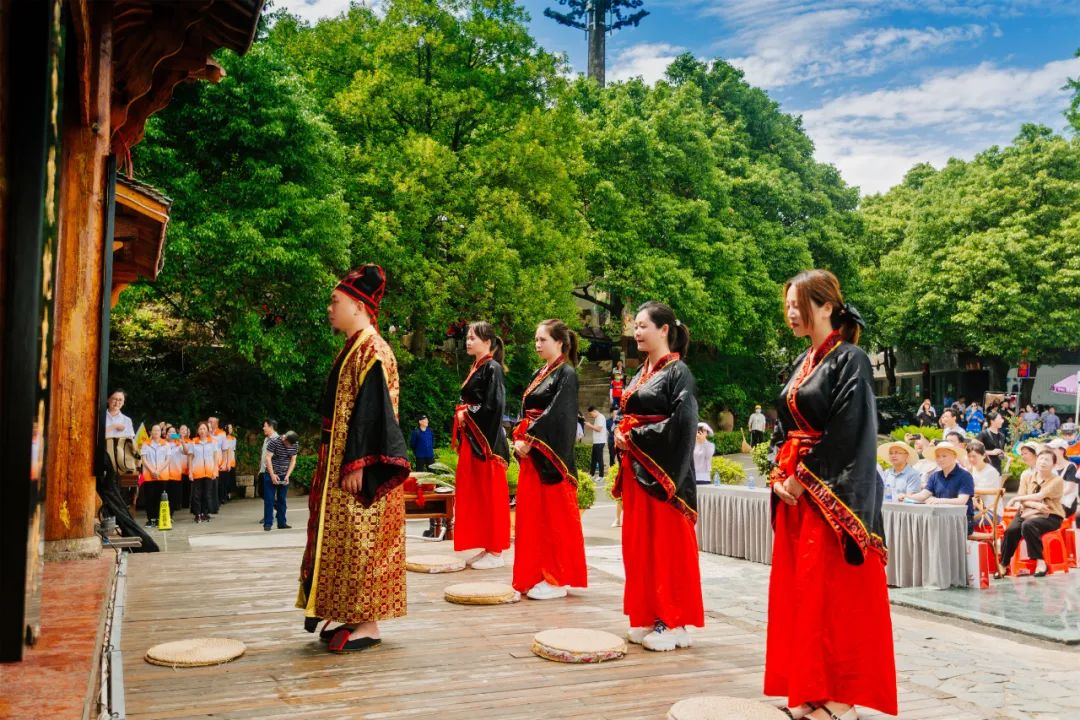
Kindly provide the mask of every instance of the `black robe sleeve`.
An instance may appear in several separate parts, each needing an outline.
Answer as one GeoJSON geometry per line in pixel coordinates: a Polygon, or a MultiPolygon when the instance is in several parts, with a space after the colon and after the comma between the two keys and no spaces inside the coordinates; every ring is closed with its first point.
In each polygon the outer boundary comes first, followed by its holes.
{"type": "Polygon", "coordinates": [[[681,361],[665,370],[664,382],[654,387],[645,387],[637,391],[639,395],[657,393],[663,396],[658,398],[639,398],[650,406],[659,408],[667,406],[666,419],[633,427],[629,434],[635,479],[648,494],[662,501],[673,503],[691,519],[696,519],[696,479],[693,460],[698,414],[694,379],[688,367],[681,361]]]}
{"type": "Polygon", "coordinates": [[[553,397],[540,416],[527,426],[525,439],[535,445],[530,453],[537,467],[541,482],[548,484],[556,484],[565,480],[576,486],[577,473],[574,449],[575,444],[578,407],[578,379],[576,371],[569,363],[564,363],[551,375],[553,397]]]}
{"type": "Polygon", "coordinates": [[[829,414],[820,439],[803,458],[797,473],[805,484],[823,483],[843,504],[830,513],[847,532],[842,536],[846,561],[852,564],[862,564],[866,531],[880,540],[884,535],[881,511],[884,490],[877,473],[876,448],[877,420],[871,363],[865,352],[855,346],[848,346],[845,352],[838,353],[826,369],[830,374],[829,414]],[[850,524],[851,513],[863,524],[861,529],[850,524]]]}
{"type": "Polygon", "coordinates": [[[463,389],[463,400],[468,406],[466,411],[475,427],[481,433],[483,442],[467,427],[465,435],[475,454],[480,458],[489,459],[489,454],[496,456],[509,463],[509,448],[502,420],[505,413],[505,388],[502,367],[498,362],[490,360],[475,374],[468,387],[463,389]]]}
{"type": "Polygon", "coordinates": [[[351,415],[341,470],[342,477],[357,469],[363,469],[363,480],[357,498],[366,508],[404,482],[410,472],[405,439],[394,413],[381,362],[376,361],[364,378],[351,415]]]}

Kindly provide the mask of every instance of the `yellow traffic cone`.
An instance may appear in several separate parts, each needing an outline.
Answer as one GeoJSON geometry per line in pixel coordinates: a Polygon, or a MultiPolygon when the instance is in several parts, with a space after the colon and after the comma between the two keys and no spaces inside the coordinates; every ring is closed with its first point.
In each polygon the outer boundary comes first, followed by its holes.
{"type": "Polygon", "coordinates": [[[168,495],[166,491],[163,491],[161,497],[159,508],[159,513],[157,527],[158,530],[171,530],[171,519],[168,495]]]}

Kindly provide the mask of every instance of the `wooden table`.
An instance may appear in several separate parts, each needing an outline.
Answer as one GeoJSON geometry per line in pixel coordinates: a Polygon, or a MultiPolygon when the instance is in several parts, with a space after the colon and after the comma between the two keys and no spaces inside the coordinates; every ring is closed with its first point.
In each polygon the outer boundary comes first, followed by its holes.
{"type": "Polygon", "coordinates": [[[425,488],[423,492],[423,506],[418,503],[418,493],[406,490],[404,495],[406,519],[431,519],[435,521],[433,530],[437,533],[441,528],[446,527],[445,540],[453,540],[453,523],[456,492],[438,493],[425,488]]]}

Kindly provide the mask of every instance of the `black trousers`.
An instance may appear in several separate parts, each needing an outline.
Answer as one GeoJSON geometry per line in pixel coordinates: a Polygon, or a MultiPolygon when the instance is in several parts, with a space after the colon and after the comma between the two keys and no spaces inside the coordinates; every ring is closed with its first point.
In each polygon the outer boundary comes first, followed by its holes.
{"type": "Polygon", "coordinates": [[[206,515],[211,512],[212,488],[212,479],[208,478],[197,478],[192,480],[191,503],[191,511],[194,516],[206,515]]]}
{"type": "Polygon", "coordinates": [[[750,444],[755,447],[764,441],[764,437],[765,435],[764,431],[750,430],[750,444]]]}
{"type": "Polygon", "coordinates": [[[184,474],[181,478],[180,485],[180,496],[181,506],[184,508],[190,508],[191,504],[192,490],[192,481],[188,475],[184,474]]]}
{"type": "Polygon", "coordinates": [[[226,471],[222,471],[218,480],[218,493],[219,503],[226,503],[231,499],[236,488],[236,470],[233,468],[226,471]]]}
{"type": "Polygon", "coordinates": [[[1007,566],[1018,548],[1021,538],[1026,541],[1029,559],[1043,559],[1041,537],[1045,533],[1061,528],[1062,518],[1055,515],[1047,517],[1036,517],[1024,519],[1017,515],[1006,530],[1003,538],[1001,563],[1007,566]]]}
{"type": "Polygon", "coordinates": [[[604,452],[606,443],[593,443],[592,447],[589,473],[592,475],[603,475],[604,471],[604,452]]]}
{"type": "Polygon", "coordinates": [[[143,483],[139,490],[144,506],[146,513],[147,521],[157,521],[159,516],[160,499],[162,488],[165,484],[163,481],[156,481],[150,480],[143,483]]]}

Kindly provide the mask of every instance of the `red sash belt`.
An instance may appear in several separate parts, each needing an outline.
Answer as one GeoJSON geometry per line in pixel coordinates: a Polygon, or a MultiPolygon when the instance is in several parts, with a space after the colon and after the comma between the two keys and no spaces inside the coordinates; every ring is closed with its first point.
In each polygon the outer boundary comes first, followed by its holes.
{"type": "Polygon", "coordinates": [[[771,483],[782,482],[795,474],[797,467],[801,461],[820,440],[822,433],[818,431],[808,431],[796,430],[788,433],[777,455],[776,466],[772,472],[770,479],[771,483]]]}
{"type": "Polygon", "coordinates": [[[543,411],[538,409],[530,409],[525,411],[523,417],[515,427],[512,432],[512,436],[515,441],[524,440],[528,426],[532,422],[543,414],[543,411]]]}
{"type": "Polygon", "coordinates": [[[670,416],[656,415],[625,414],[620,421],[618,427],[619,431],[627,435],[631,429],[640,425],[656,423],[667,419],[670,416]]]}
{"type": "Polygon", "coordinates": [[[458,404],[455,408],[454,419],[451,436],[452,438],[452,446],[454,450],[457,450],[459,445],[459,433],[463,431],[464,427],[460,419],[463,412],[467,412],[469,406],[466,404],[458,404]]]}

